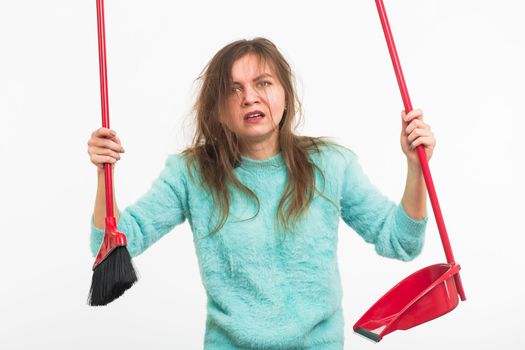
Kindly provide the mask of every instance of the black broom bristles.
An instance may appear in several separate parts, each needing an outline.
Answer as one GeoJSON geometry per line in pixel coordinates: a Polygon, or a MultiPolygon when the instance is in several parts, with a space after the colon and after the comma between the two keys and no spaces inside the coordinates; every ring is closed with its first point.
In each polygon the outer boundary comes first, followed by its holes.
{"type": "Polygon", "coordinates": [[[118,246],[93,270],[92,282],[88,298],[88,304],[92,306],[102,306],[107,304],[118,298],[138,280],[136,272],[132,262],[130,254],[125,246],[118,246]]]}

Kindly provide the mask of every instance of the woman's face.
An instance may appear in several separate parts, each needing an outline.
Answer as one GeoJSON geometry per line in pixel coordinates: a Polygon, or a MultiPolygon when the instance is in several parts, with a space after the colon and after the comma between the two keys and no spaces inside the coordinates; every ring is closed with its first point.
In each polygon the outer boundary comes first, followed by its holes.
{"type": "MultiPolygon", "coordinates": [[[[278,126],[283,116],[285,105],[285,92],[276,75],[270,65],[259,65],[259,59],[254,54],[247,54],[233,63],[232,70],[232,79],[233,83],[228,101],[228,115],[226,123],[231,131],[235,133],[242,143],[278,143],[278,126]],[[247,118],[256,113],[260,113],[263,117],[247,118]]],[[[226,122],[222,117],[220,122],[226,122]]]]}

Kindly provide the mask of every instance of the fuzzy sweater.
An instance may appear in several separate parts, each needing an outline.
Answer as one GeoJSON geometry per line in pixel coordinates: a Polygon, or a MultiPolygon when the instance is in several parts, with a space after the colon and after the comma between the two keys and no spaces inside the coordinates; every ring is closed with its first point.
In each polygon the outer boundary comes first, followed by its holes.
{"type": "MultiPolygon", "coordinates": [[[[332,146],[310,156],[312,161],[323,171],[325,182],[316,169],[316,187],[326,196],[336,203],[337,207],[316,193],[307,213],[297,225],[297,229],[283,236],[281,226],[274,226],[274,220],[280,198],[284,191],[288,174],[281,152],[265,160],[256,160],[243,156],[241,163],[234,171],[238,179],[259,197],[260,209],[258,215],[251,219],[257,209],[256,204],[241,191],[231,188],[232,194],[229,215],[225,224],[216,236],[206,236],[217,224],[218,210],[212,212],[212,198],[199,184],[200,178],[196,173],[196,183],[189,176],[186,161],[179,153],[168,156],[163,170],[143,196],[119,213],[118,229],[127,235],[127,248],[132,256],[137,256],[175,227],[187,219],[191,227],[203,285],[207,295],[207,317],[204,344],[205,350],[246,349],[302,349],[331,350],[344,349],[344,321],[342,307],[342,293],[337,255],[338,229],[340,218],[367,242],[373,244],[378,255],[405,261],[415,258],[421,251],[428,217],[417,221],[408,216],[401,204],[395,203],[378,191],[363,172],[356,155],[349,148],[332,146]]],[[[91,216],[91,252],[96,256],[103,237],[103,231],[95,226],[91,216]]]]}

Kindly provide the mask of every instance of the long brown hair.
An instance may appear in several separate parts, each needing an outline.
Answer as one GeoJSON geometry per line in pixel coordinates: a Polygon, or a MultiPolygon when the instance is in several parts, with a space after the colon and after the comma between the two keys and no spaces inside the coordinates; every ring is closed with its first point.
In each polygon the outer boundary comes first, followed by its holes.
{"type": "Polygon", "coordinates": [[[201,178],[201,184],[211,193],[213,200],[213,212],[218,206],[222,215],[211,235],[220,230],[225,223],[229,213],[230,195],[227,184],[232,184],[254,200],[257,204],[257,211],[254,216],[258,214],[261,205],[255,193],[239,181],[233,171],[240,161],[239,141],[234,133],[219,122],[219,115],[227,112],[227,99],[231,95],[232,77],[232,68],[235,61],[247,54],[254,54],[262,64],[270,63],[285,92],[285,110],[279,126],[278,137],[280,150],[288,172],[288,178],[284,193],[280,200],[274,223],[282,222],[286,231],[290,231],[290,222],[295,223],[306,211],[316,192],[337,207],[335,203],[318,191],[315,185],[314,167],[318,169],[324,179],[322,172],[308,157],[310,151],[320,152],[320,146],[337,145],[327,137],[296,136],[293,131],[303,119],[302,105],[297,96],[294,75],[288,63],[275,45],[268,39],[259,37],[251,40],[244,39],[232,42],[218,51],[205,67],[197,79],[202,84],[192,110],[196,118],[196,127],[191,146],[181,153],[188,156],[188,169],[196,162],[201,178]]]}

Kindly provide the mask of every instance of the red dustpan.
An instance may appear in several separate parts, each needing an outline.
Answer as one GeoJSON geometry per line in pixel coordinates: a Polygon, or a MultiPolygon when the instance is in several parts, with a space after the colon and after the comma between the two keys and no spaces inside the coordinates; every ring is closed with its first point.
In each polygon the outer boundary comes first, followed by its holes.
{"type": "MultiPolygon", "coordinates": [[[[466,299],[459,273],[460,265],[455,262],[436,194],[425,153],[423,148],[420,144],[416,149],[417,151],[443,246],[447,260],[447,264],[437,264],[426,267],[410,275],[395,286],[382,297],[359,319],[353,327],[354,331],[378,343],[385,335],[397,330],[406,330],[436,318],[454,309],[458,303],[458,294],[462,301],[466,299]]],[[[385,10],[383,0],[376,0],[377,7],[405,108],[407,114],[413,110],[385,10]]]]}

